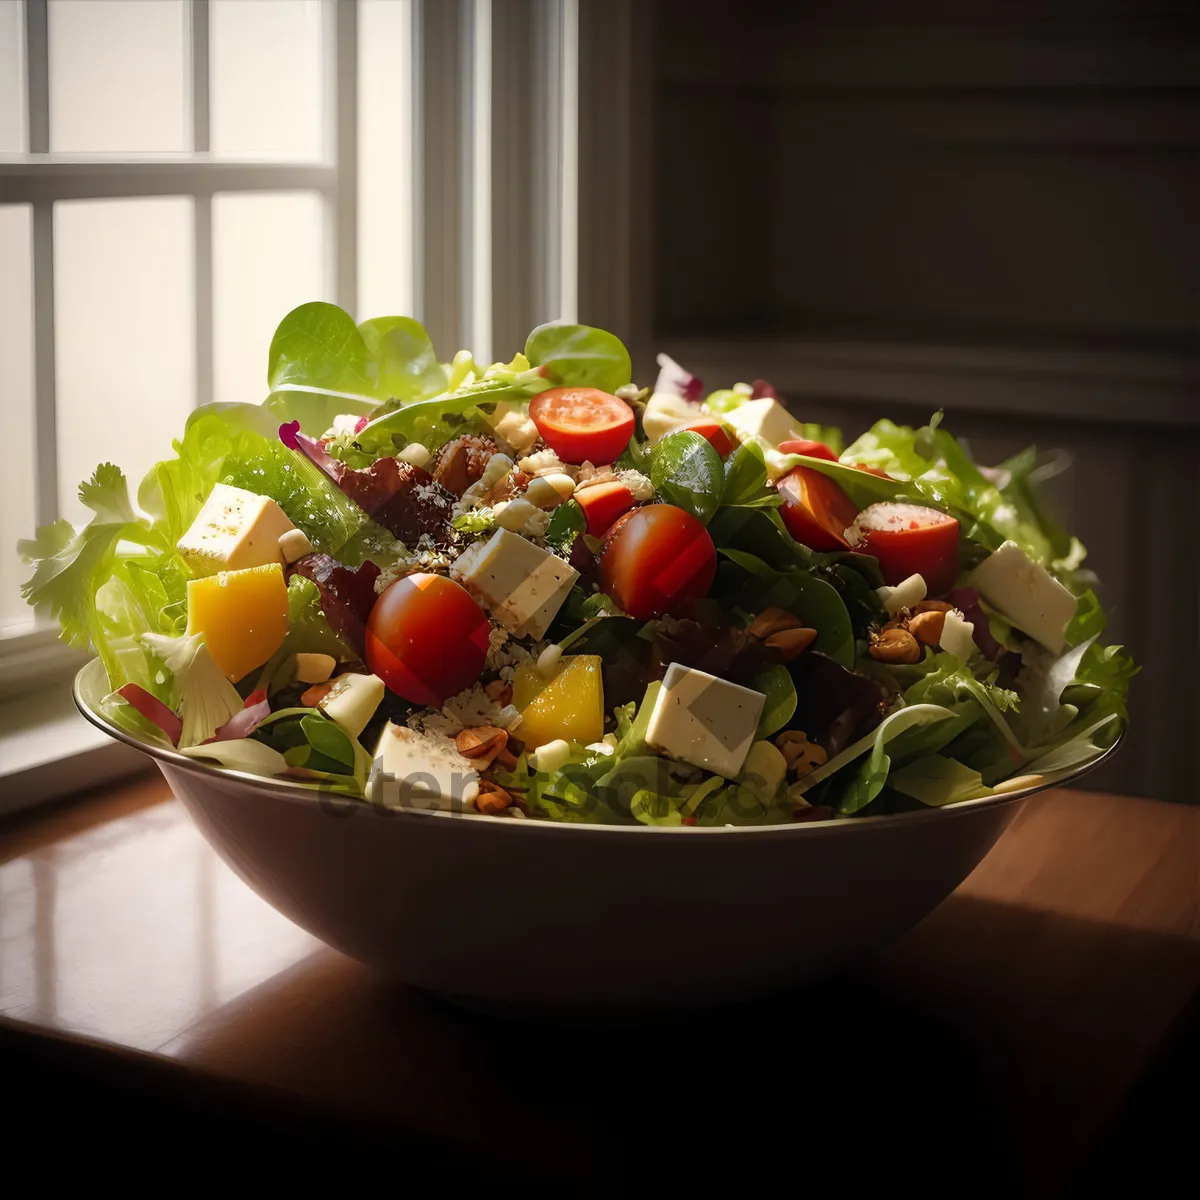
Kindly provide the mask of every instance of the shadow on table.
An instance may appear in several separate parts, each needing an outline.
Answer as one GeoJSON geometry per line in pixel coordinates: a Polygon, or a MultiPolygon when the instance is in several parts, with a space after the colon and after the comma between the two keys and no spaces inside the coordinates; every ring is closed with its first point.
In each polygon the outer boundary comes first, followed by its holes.
{"type": "Polygon", "coordinates": [[[925,923],[861,972],[751,1004],[653,1017],[619,1027],[526,1024],[469,1014],[378,977],[332,952],[321,952],[239,999],[165,1048],[165,1052],[214,1075],[246,1079],[321,1105],[323,1137],[364,1146],[387,1146],[403,1128],[438,1161],[478,1171],[481,1178],[542,1182],[575,1191],[666,1190],[761,1178],[803,1187],[819,1179],[839,1188],[899,1186],[959,1197],[1060,1194],[1100,1147],[1179,998],[1197,980],[1197,944],[956,895],[925,923]],[[1096,956],[1106,959],[1107,994],[1080,993],[1094,986],[1096,956]]]}

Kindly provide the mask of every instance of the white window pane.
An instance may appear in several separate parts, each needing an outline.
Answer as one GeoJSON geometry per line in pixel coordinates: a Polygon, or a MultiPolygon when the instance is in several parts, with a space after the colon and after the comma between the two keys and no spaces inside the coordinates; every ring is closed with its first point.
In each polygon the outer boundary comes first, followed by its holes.
{"type": "Polygon", "coordinates": [[[308,160],[321,158],[322,25],[320,0],[214,0],[210,5],[210,131],[212,152],[224,155],[254,155],[308,160]]]}
{"type": "Polygon", "coordinates": [[[383,315],[412,315],[413,308],[412,188],[414,175],[411,130],[411,101],[412,73],[410,0],[359,0],[359,239],[359,319],[383,315]]]}
{"type": "Polygon", "coordinates": [[[50,0],[48,9],[50,130],[51,149],[58,152],[179,151],[189,148],[186,126],[185,22],[187,10],[184,0],[50,0]]]}
{"type": "Polygon", "coordinates": [[[326,208],[318,194],[302,193],[218,194],[213,201],[214,375],[214,400],[258,402],[265,398],[268,349],[276,326],[288,311],[307,300],[332,299],[324,277],[326,208]]]}
{"type": "Polygon", "coordinates": [[[27,150],[26,82],[24,72],[24,39],[23,4],[16,0],[0,0],[0,152],[19,153],[27,150]]]}
{"type": "Polygon", "coordinates": [[[190,198],[162,198],[59,202],[55,207],[55,305],[59,486],[62,514],[77,522],[88,515],[76,496],[78,484],[102,461],[113,461],[125,471],[133,495],[147,468],[171,454],[171,441],[180,435],[195,393],[192,239],[193,213],[190,198]]]}
{"type": "Polygon", "coordinates": [[[34,497],[36,488],[33,371],[31,245],[32,218],[29,205],[0,206],[0,345],[0,382],[6,446],[0,508],[0,626],[32,619],[33,613],[20,598],[19,587],[31,571],[16,552],[16,539],[32,536],[35,519],[34,497]]]}

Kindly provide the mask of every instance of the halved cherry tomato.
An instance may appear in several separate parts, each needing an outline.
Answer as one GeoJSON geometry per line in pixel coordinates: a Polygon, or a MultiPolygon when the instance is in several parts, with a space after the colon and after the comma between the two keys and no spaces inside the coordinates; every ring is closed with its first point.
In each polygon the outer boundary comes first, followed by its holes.
{"type": "Polygon", "coordinates": [[[368,666],[393,692],[417,704],[437,706],[475,682],[484,666],[490,637],[489,621],[469,593],[456,582],[439,575],[419,573],[399,578],[382,593],[371,610],[367,625],[365,655],[368,666]]]}
{"type": "Polygon", "coordinates": [[[609,529],[599,554],[599,568],[603,590],[631,616],[642,621],[668,612],[686,602],[706,596],[716,574],[716,549],[703,523],[689,513],[673,505],[653,504],[627,513],[609,529]]]}
{"type": "Polygon", "coordinates": [[[959,572],[959,524],[953,517],[928,507],[901,503],[881,502],[870,506],[857,516],[854,523],[856,549],[877,558],[886,583],[894,586],[915,573],[924,576],[928,595],[933,596],[946,592],[953,586],[959,572]]]}
{"type": "Polygon", "coordinates": [[[593,537],[601,537],[617,519],[632,508],[635,502],[632,491],[619,480],[590,486],[576,492],[573,497],[583,510],[586,520],[586,532],[593,537]]]}
{"type": "Polygon", "coordinates": [[[801,544],[820,552],[845,549],[849,546],[844,533],[853,522],[858,511],[857,507],[834,481],[813,468],[798,466],[778,480],[776,485],[783,500],[781,516],[790,533],[801,544]]]}
{"type": "Polygon", "coordinates": [[[804,439],[791,439],[780,443],[778,448],[781,454],[798,454],[834,462],[839,461],[837,456],[825,443],[804,439]]]}
{"type": "Polygon", "coordinates": [[[710,418],[703,418],[681,427],[684,429],[697,432],[711,444],[721,458],[725,459],[735,448],[738,443],[730,436],[719,422],[710,418]]]}
{"type": "Polygon", "coordinates": [[[634,432],[635,422],[633,410],[619,398],[594,388],[562,387],[547,390],[534,397],[530,404],[529,414],[543,439],[563,462],[577,464],[590,461],[596,464],[610,464],[622,453],[634,432]]]}

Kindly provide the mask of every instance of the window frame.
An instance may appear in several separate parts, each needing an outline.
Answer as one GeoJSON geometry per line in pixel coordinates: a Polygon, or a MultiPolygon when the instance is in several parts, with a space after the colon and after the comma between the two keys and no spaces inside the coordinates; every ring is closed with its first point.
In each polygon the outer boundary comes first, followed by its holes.
{"type": "MultiPolygon", "coordinates": [[[[409,0],[411,61],[412,225],[414,315],[424,322],[439,349],[466,345],[500,352],[521,344],[530,327],[555,317],[576,315],[575,180],[563,178],[575,163],[580,0],[409,0]]],[[[63,154],[50,151],[48,0],[23,0],[28,145],[24,154],[0,155],[0,205],[30,205],[32,217],[36,525],[48,524],[58,517],[53,210],[59,200],[185,196],[194,204],[193,271],[197,407],[213,397],[212,198],[218,192],[312,191],[323,197],[328,214],[326,275],[336,302],[352,314],[358,309],[358,66],[359,0],[321,0],[323,68],[322,156],[316,161],[222,157],[209,150],[209,0],[188,0],[185,87],[193,150],[176,153],[63,154]]],[[[54,624],[34,620],[0,629],[0,703],[30,692],[55,690],[69,709],[67,681],[90,656],[59,641],[54,624]]]]}

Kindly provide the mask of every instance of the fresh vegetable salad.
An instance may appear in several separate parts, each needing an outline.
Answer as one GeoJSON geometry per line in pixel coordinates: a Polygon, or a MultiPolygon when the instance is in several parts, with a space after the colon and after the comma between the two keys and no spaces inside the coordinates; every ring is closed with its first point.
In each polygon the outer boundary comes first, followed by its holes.
{"type": "Polygon", "coordinates": [[[79,491],[94,517],[82,531],[61,520],[22,546],[34,569],[24,594],[59,617],[66,640],[95,648],[108,673],[107,718],[143,741],[219,766],[298,782],[374,805],[464,811],[500,818],[702,827],[815,820],[944,805],[1021,787],[1087,763],[1115,741],[1125,723],[1130,658],[1099,640],[1105,623],[1077,542],[1053,523],[1037,494],[1038,458],[1032,449],[996,467],[978,466],[935,416],[919,430],[881,420],[847,445],[840,431],[803,422],[763,380],[705,394],[701,381],[664,356],[652,387],[633,383],[627,350],[610,332],[572,324],[541,325],[511,362],[480,365],[464,350],[443,364],[417,321],[393,316],[359,324],[330,304],[308,303],[285,317],[270,346],[266,401],[208,405],[192,413],[171,457],[152,468],[133,497],[119,468],[104,463],[79,491]]]}

